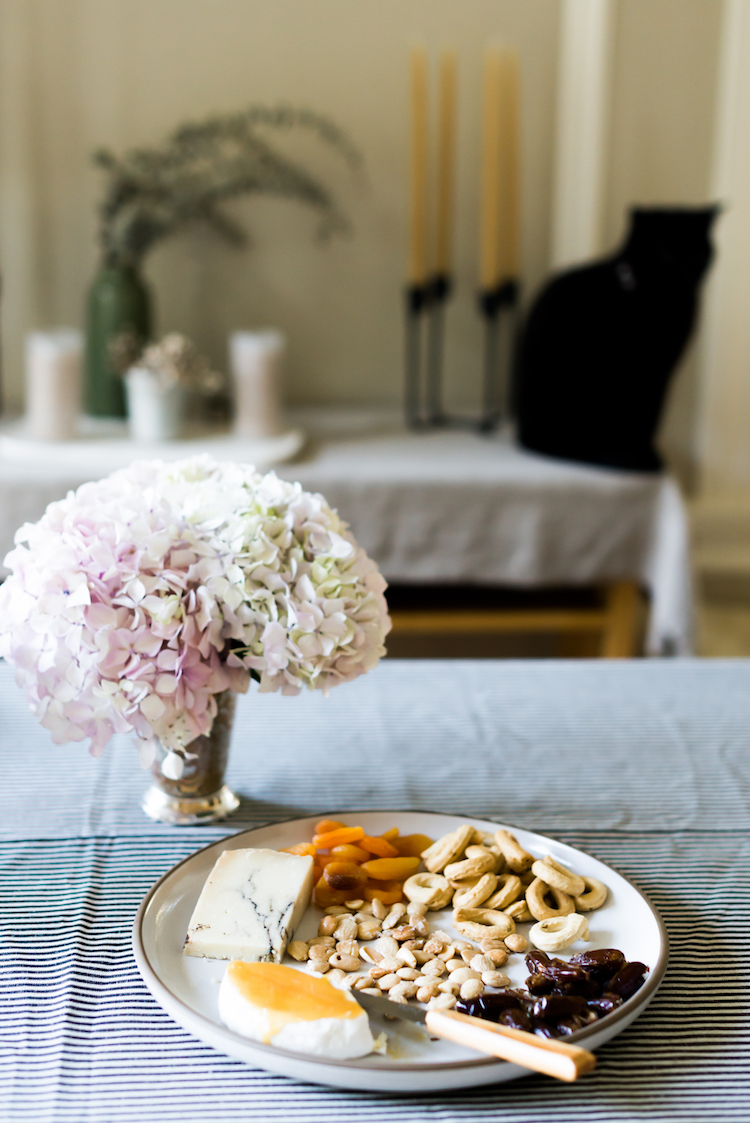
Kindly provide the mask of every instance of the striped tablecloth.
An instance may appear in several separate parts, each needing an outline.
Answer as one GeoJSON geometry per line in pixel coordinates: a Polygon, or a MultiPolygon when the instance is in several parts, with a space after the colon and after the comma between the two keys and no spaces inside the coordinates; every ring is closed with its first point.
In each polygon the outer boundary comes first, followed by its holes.
{"type": "Polygon", "coordinates": [[[149,824],[137,808],[144,781],[132,745],[116,740],[97,762],[80,745],[54,749],[30,716],[7,667],[0,665],[0,739],[2,790],[0,825],[0,1121],[120,1121],[130,1123],[257,1120],[389,1123],[482,1121],[500,1123],[744,1120],[750,1118],[750,1047],[748,923],[750,872],[750,663],[671,661],[663,663],[385,662],[375,673],[325,698],[313,695],[292,699],[254,695],[241,699],[229,779],[245,797],[237,818],[222,828],[175,830],[149,824]],[[536,1076],[494,1088],[415,1099],[335,1091],[293,1082],[231,1060],[184,1032],[158,1007],[137,974],[130,948],[131,922],[142,896],[161,873],[210,839],[263,821],[348,807],[442,810],[501,819],[554,835],[616,866],[647,892],[666,920],[673,954],[665,982],[643,1017],[602,1050],[597,1073],[570,1087],[536,1076]]]}

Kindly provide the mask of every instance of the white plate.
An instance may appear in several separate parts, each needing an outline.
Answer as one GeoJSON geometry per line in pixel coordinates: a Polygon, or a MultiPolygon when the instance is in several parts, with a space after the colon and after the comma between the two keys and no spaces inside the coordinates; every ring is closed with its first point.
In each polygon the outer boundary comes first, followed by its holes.
{"type": "MultiPolygon", "coordinates": [[[[138,967],[151,993],[178,1024],[218,1050],[247,1063],[305,1081],[360,1090],[405,1093],[421,1093],[483,1085],[527,1076],[526,1070],[443,1041],[430,1040],[421,1027],[405,1022],[373,1022],[373,1031],[387,1030],[390,1054],[349,1061],[330,1061],[294,1053],[250,1040],[228,1030],[219,1019],[217,999],[225,962],[183,956],[182,950],[189,919],[203,885],[219,854],[226,849],[253,847],[281,848],[310,839],[320,815],[271,825],[231,836],[204,848],[175,866],[157,882],[142,902],[134,924],[133,946],[138,967]]],[[[569,1038],[593,1050],[622,1031],[643,1011],[661,982],[667,965],[667,938],[662,920],[642,893],[622,875],[583,852],[546,837],[511,827],[521,844],[536,857],[550,854],[582,875],[597,878],[609,887],[607,904],[589,916],[591,937],[585,949],[618,947],[628,960],[642,961],[651,968],[643,988],[607,1018],[577,1032],[569,1038]]],[[[373,836],[397,825],[401,834],[423,833],[435,839],[467,821],[481,830],[496,830],[499,823],[429,813],[383,812],[337,812],[327,817],[363,826],[373,836]]],[[[522,955],[513,955],[504,969],[515,985],[523,985],[528,973],[522,955]]],[[[311,905],[297,933],[303,940],[316,934],[322,911],[311,905]]],[[[428,914],[432,925],[451,932],[450,910],[428,914]]]]}

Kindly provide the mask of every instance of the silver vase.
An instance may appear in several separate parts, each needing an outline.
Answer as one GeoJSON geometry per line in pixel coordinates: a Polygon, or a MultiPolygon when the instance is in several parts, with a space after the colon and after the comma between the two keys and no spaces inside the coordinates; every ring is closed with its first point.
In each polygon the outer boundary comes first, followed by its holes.
{"type": "Polygon", "coordinates": [[[239,806],[239,799],[223,781],[227,765],[237,695],[230,691],[226,691],[217,696],[217,713],[210,733],[199,737],[186,746],[184,763],[179,778],[173,778],[174,768],[167,764],[166,769],[170,775],[165,775],[165,760],[174,764],[174,755],[162,746],[158,746],[152,769],[152,785],[144,794],[141,806],[149,817],[160,822],[176,825],[199,825],[223,819],[239,806]]]}

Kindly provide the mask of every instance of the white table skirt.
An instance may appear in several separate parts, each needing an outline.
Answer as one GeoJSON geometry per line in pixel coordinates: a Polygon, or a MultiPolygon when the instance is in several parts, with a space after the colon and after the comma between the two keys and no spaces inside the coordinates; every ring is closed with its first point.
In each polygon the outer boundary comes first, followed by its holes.
{"type": "MultiPolygon", "coordinates": [[[[686,516],[679,490],[671,477],[592,468],[538,456],[516,448],[506,432],[483,437],[466,431],[407,432],[392,414],[331,411],[301,411],[293,419],[307,428],[311,441],[297,462],[278,466],[279,475],[300,481],[307,489],[321,491],[340,512],[389,580],[401,582],[456,582],[529,587],[588,584],[618,579],[638,579],[652,594],[647,649],[650,654],[690,654],[692,647],[692,601],[686,516]]],[[[10,548],[16,527],[41,516],[47,504],[96,474],[75,473],[47,456],[34,465],[0,462],[0,558],[10,548]]]]}

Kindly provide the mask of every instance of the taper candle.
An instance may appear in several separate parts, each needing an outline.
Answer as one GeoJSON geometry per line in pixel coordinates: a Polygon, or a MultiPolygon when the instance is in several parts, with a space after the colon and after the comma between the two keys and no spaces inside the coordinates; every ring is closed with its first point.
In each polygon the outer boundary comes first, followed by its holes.
{"type": "Polygon", "coordinates": [[[439,276],[450,275],[453,226],[455,138],[456,96],[456,53],[451,50],[443,50],[440,61],[438,152],[438,176],[436,210],[437,227],[435,269],[439,276]]]}
{"type": "Polygon", "coordinates": [[[229,341],[230,365],[233,378],[235,413],[234,429],[238,435],[257,438],[276,436],[283,431],[280,385],[281,357],[285,347],[285,340],[282,333],[274,330],[263,330],[258,332],[240,331],[232,334],[229,341]]]}
{"type": "Polygon", "coordinates": [[[483,291],[490,291],[496,287],[500,279],[500,169],[502,74],[501,52],[494,48],[487,51],[485,60],[482,139],[482,163],[480,229],[480,286],[483,291]]]}
{"type": "Polygon", "coordinates": [[[26,413],[29,434],[35,439],[43,441],[67,440],[76,437],[81,398],[81,363],[83,342],[81,333],[73,329],[60,329],[52,331],[35,331],[26,336],[26,413]]]}
{"type": "Polygon", "coordinates": [[[427,277],[427,195],[428,173],[428,71],[426,50],[422,47],[416,47],[411,50],[410,69],[411,101],[411,153],[409,283],[415,286],[424,284],[427,277]]]}
{"type": "Polygon", "coordinates": [[[503,52],[502,63],[501,106],[500,223],[500,280],[517,280],[520,273],[520,175],[519,142],[520,113],[518,52],[512,48],[503,52]]]}

